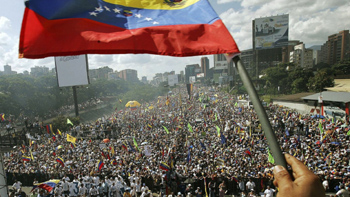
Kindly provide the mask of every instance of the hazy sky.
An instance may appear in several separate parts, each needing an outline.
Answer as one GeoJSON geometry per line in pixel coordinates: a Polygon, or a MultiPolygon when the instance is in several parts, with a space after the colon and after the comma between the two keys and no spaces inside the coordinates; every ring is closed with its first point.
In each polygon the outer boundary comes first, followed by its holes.
{"type": "MultiPolygon", "coordinates": [[[[350,29],[350,0],[241,0],[208,0],[224,22],[239,46],[240,50],[250,49],[252,46],[252,20],[256,18],[274,15],[289,14],[289,40],[300,40],[308,46],[324,44],[330,34],[338,33],[340,30],[350,29]]],[[[30,67],[37,66],[46,66],[50,68],[54,68],[54,60],[52,57],[38,60],[24,59],[18,59],[18,49],[19,35],[24,8],[24,0],[5,0],[0,8],[0,70],[3,70],[3,65],[8,64],[13,67],[11,69],[20,73],[26,70],[30,71],[30,67]]],[[[150,80],[157,73],[161,73],[174,70],[178,74],[188,64],[199,64],[201,56],[184,58],[150,55],[128,55],[89,55],[89,69],[107,66],[119,71],[128,68],[138,70],[138,77],[146,76],[150,80]]],[[[210,58],[210,67],[214,66],[212,56],[206,56],[210,58]]]]}

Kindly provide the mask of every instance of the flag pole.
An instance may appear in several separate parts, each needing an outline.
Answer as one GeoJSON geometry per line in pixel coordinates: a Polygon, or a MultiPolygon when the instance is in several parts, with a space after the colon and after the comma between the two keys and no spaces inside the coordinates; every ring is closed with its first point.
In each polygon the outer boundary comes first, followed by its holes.
{"type": "Polygon", "coordinates": [[[259,98],[256,90],[245,68],[241,62],[240,58],[239,56],[235,56],[232,60],[236,66],[235,66],[248,93],[249,97],[253,104],[255,110],[257,114],[265,134],[267,140],[271,151],[274,157],[276,165],[280,165],[288,169],[286,161],[283,155],[279,145],[275,134],[272,128],[265,110],[262,105],[259,98]]]}

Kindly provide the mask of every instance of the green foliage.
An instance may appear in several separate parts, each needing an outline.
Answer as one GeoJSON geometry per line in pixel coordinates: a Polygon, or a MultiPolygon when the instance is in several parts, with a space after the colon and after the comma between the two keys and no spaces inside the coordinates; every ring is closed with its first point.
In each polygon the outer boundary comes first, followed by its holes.
{"type": "MultiPolygon", "coordinates": [[[[0,105],[1,113],[10,114],[14,115],[18,117],[20,114],[31,117],[38,116],[44,117],[53,112],[57,111],[64,106],[74,105],[73,96],[73,92],[71,87],[59,88],[57,84],[57,79],[55,75],[48,75],[36,78],[26,75],[6,75],[0,77],[0,105]]],[[[122,80],[117,80],[97,79],[92,81],[89,85],[77,87],[77,91],[78,105],[94,98],[109,97],[114,97],[123,100],[123,103],[117,108],[123,107],[128,100],[137,100],[141,103],[143,101],[148,101],[160,95],[164,95],[168,91],[167,87],[158,88],[138,82],[133,83],[122,80]]]]}
{"type": "Polygon", "coordinates": [[[266,93],[273,94],[275,93],[279,85],[281,90],[286,90],[285,86],[288,86],[286,85],[288,74],[285,65],[279,65],[275,67],[266,68],[268,69],[263,70],[264,76],[262,79],[267,81],[266,82],[265,85],[266,93]]]}
{"type": "Polygon", "coordinates": [[[327,72],[327,69],[323,69],[323,70],[318,71],[315,76],[310,78],[309,81],[308,86],[310,91],[317,92],[323,91],[325,87],[333,87],[334,85],[334,80],[333,76],[328,73],[330,72],[327,72]]]}
{"type": "Polygon", "coordinates": [[[331,66],[329,64],[322,62],[320,63],[319,63],[313,67],[314,72],[315,71],[327,68],[330,68],[331,66]]]}
{"type": "Polygon", "coordinates": [[[342,61],[332,66],[332,68],[334,72],[334,74],[339,75],[350,75],[350,60],[345,60],[347,61],[342,61]]]}
{"type": "Polygon", "coordinates": [[[59,116],[55,118],[54,118],[52,122],[53,132],[56,133],[57,133],[57,129],[58,129],[62,132],[70,131],[68,130],[73,127],[71,126],[73,125],[67,124],[67,117],[73,124],[74,125],[78,125],[80,124],[80,120],[79,117],[71,117],[59,116]]]}
{"type": "Polygon", "coordinates": [[[288,81],[286,85],[291,86],[286,89],[290,90],[288,91],[294,94],[297,93],[303,92],[307,92],[308,90],[307,84],[310,78],[313,77],[313,73],[311,70],[299,68],[296,68],[288,74],[288,81]]]}

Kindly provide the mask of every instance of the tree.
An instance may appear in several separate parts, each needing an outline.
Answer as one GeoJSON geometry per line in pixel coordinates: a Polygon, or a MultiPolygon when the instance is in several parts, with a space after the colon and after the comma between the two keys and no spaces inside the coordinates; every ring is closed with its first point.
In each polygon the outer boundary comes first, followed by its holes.
{"type": "Polygon", "coordinates": [[[334,85],[334,80],[333,76],[328,73],[330,72],[326,72],[330,69],[325,69],[318,71],[315,76],[310,78],[308,84],[309,89],[310,91],[319,92],[323,91],[325,87],[333,87],[334,85]]]}
{"type": "Polygon", "coordinates": [[[266,75],[262,78],[266,80],[266,81],[268,92],[272,93],[276,90],[279,85],[282,91],[286,86],[286,80],[288,76],[288,74],[286,71],[285,67],[283,65],[279,65],[275,67],[266,68],[268,69],[263,70],[263,73],[266,75]]]}
{"type": "Polygon", "coordinates": [[[333,69],[335,75],[350,75],[350,60],[345,60],[347,61],[342,61],[332,66],[332,70],[333,69]]]}
{"type": "Polygon", "coordinates": [[[307,84],[310,78],[314,76],[312,71],[309,69],[303,69],[299,67],[289,72],[288,79],[288,84],[290,84],[290,89],[291,93],[296,94],[294,93],[306,92],[308,91],[308,87],[307,84]]]}
{"type": "Polygon", "coordinates": [[[321,63],[316,64],[313,68],[314,71],[321,70],[327,68],[329,68],[332,67],[328,64],[323,62],[319,62],[321,63]]]}

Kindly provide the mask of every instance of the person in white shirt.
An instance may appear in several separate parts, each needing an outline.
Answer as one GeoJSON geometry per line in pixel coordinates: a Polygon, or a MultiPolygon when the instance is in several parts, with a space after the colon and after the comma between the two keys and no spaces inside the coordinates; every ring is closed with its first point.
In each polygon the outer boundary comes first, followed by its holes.
{"type": "Polygon", "coordinates": [[[152,191],[151,193],[150,190],[147,190],[143,192],[142,193],[140,197],[153,197],[152,191]]]}
{"type": "Polygon", "coordinates": [[[342,185],[341,184],[340,189],[336,194],[337,197],[350,197],[350,192],[348,190],[344,189],[344,186],[342,185]]]}
{"type": "Polygon", "coordinates": [[[78,195],[79,191],[79,188],[80,182],[76,180],[73,180],[73,182],[69,183],[69,196],[70,196],[74,197],[78,195]]]}
{"type": "Polygon", "coordinates": [[[98,186],[100,181],[98,176],[96,176],[92,179],[94,180],[94,184],[97,186],[98,186]]]}
{"type": "Polygon", "coordinates": [[[263,196],[268,197],[273,197],[273,192],[274,194],[275,190],[270,188],[270,186],[267,186],[266,190],[264,192],[265,195],[263,196]]]}
{"type": "Polygon", "coordinates": [[[329,184],[327,179],[323,179],[325,180],[322,182],[323,188],[324,186],[325,191],[328,191],[329,187],[329,184]]]}
{"type": "Polygon", "coordinates": [[[13,189],[17,191],[21,189],[22,183],[19,181],[15,181],[15,182],[12,187],[13,187],[13,189]]]}
{"type": "Polygon", "coordinates": [[[113,182],[110,188],[110,197],[117,197],[117,193],[118,191],[117,187],[114,182],[113,182]]]}
{"type": "Polygon", "coordinates": [[[87,190],[84,184],[80,184],[78,196],[81,197],[85,197],[86,195],[87,190]]]}
{"type": "Polygon", "coordinates": [[[136,192],[137,196],[140,196],[142,192],[141,191],[141,179],[138,179],[136,182],[136,192]]]}
{"type": "Polygon", "coordinates": [[[141,189],[141,193],[142,193],[149,190],[148,186],[144,185],[146,184],[144,182],[143,185],[141,189]]]}
{"type": "Polygon", "coordinates": [[[69,196],[69,183],[65,180],[67,179],[63,179],[62,188],[63,186],[62,192],[63,196],[69,196]]]}
{"type": "Polygon", "coordinates": [[[70,178],[66,175],[63,176],[65,177],[61,178],[65,180],[68,182],[70,181],[70,178]]]}
{"type": "Polygon", "coordinates": [[[130,194],[132,195],[130,196],[136,196],[136,183],[134,179],[133,178],[131,185],[130,183],[131,190],[130,194]]]}
{"type": "Polygon", "coordinates": [[[54,190],[55,197],[56,196],[61,196],[62,194],[62,189],[61,185],[57,185],[54,190]]]}
{"type": "Polygon", "coordinates": [[[250,177],[249,180],[246,184],[246,187],[247,191],[250,191],[255,189],[255,184],[250,177]]]}
{"type": "Polygon", "coordinates": [[[92,186],[92,187],[89,192],[89,195],[92,197],[97,197],[99,193],[98,192],[97,188],[93,185],[92,186]]]}

